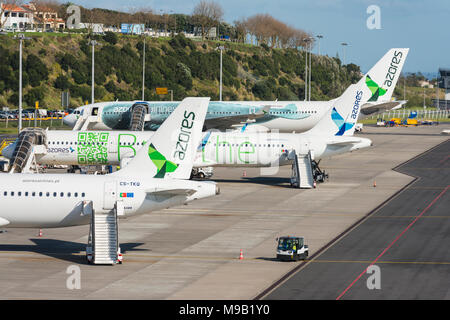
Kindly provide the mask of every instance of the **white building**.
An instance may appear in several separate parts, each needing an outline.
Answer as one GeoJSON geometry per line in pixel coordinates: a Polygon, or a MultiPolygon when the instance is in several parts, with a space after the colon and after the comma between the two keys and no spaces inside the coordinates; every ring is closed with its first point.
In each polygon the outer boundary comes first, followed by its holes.
{"type": "Polygon", "coordinates": [[[34,23],[33,20],[33,12],[22,7],[12,4],[3,4],[3,2],[0,6],[0,24],[2,29],[9,30],[22,30],[31,29],[34,23]]]}
{"type": "Polygon", "coordinates": [[[97,34],[103,34],[105,31],[104,24],[98,23],[79,23],[78,28],[83,29],[87,29],[92,31],[92,33],[97,34]]]}

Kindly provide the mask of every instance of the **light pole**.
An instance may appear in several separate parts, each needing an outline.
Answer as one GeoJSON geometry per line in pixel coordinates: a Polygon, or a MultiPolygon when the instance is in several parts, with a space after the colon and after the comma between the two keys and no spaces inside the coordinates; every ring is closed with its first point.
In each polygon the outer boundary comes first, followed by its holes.
{"type": "Polygon", "coordinates": [[[403,79],[404,77],[404,88],[403,92],[404,90],[403,95],[403,99],[405,102],[406,98],[406,76],[404,75],[403,79]]]}
{"type": "Polygon", "coordinates": [[[19,117],[18,130],[19,134],[22,129],[22,96],[23,92],[22,73],[22,67],[23,53],[22,55],[23,47],[23,41],[31,39],[31,38],[23,36],[25,35],[21,33],[14,37],[19,40],[19,117]]]}
{"type": "Polygon", "coordinates": [[[426,109],[425,98],[425,85],[423,88],[423,105],[424,111],[426,109]]]}
{"type": "Polygon", "coordinates": [[[438,78],[436,78],[436,106],[437,110],[440,110],[439,97],[439,85],[438,78]]]}
{"type": "Polygon", "coordinates": [[[343,65],[345,65],[345,64],[346,60],[345,62],[346,54],[345,47],[348,46],[348,43],[347,43],[344,42],[340,44],[343,46],[343,65]]]}
{"type": "Polygon", "coordinates": [[[92,68],[91,93],[91,104],[94,104],[95,100],[94,88],[95,86],[95,46],[99,44],[96,40],[91,40],[90,44],[92,45],[92,68]]]}
{"type": "Polygon", "coordinates": [[[167,36],[167,29],[168,25],[167,27],[168,21],[168,16],[167,12],[164,12],[165,19],[164,22],[165,27],[164,28],[165,32],[165,36],[167,36]]]}
{"type": "MultiPolygon", "coordinates": [[[[164,10],[160,9],[161,17],[161,24],[164,24],[163,17],[163,11],[164,10]]],[[[162,27],[161,25],[161,29],[162,31],[162,27]]]]}
{"type": "Polygon", "coordinates": [[[143,61],[142,78],[142,101],[145,101],[145,62],[146,46],[146,42],[145,33],[143,36],[144,39],[143,44],[143,61]]]}
{"type": "Polygon", "coordinates": [[[171,33],[173,34],[174,37],[176,34],[176,16],[174,15],[174,11],[172,10],[170,10],[170,14],[173,16],[174,20],[174,25],[175,29],[174,27],[175,30],[174,31],[173,28],[171,33]]]}
{"type": "Polygon", "coordinates": [[[216,48],[216,50],[220,50],[220,78],[219,95],[219,101],[222,101],[222,64],[222,51],[226,49],[225,48],[224,46],[220,46],[216,48]]]}
{"type": "Polygon", "coordinates": [[[309,88],[308,97],[308,101],[312,100],[311,99],[311,80],[312,68],[311,64],[312,56],[312,44],[314,39],[313,37],[309,37],[309,77],[308,82],[309,88]]]}
{"type": "Polygon", "coordinates": [[[320,54],[320,41],[323,37],[323,35],[319,35],[315,36],[319,39],[318,42],[318,54],[320,57],[321,52],[320,54]]]}
{"type": "Polygon", "coordinates": [[[308,49],[308,39],[304,39],[305,45],[304,44],[305,60],[305,79],[304,77],[305,85],[305,96],[304,101],[307,101],[308,97],[308,53],[307,55],[308,49]]]}

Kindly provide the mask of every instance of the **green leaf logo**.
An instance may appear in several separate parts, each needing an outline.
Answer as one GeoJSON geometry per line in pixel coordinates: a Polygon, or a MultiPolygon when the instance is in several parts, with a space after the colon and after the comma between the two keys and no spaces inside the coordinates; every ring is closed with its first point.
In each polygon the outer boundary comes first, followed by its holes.
{"type": "Polygon", "coordinates": [[[158,152],[153,144],[150,144],[148,151],[148,154],[150,158],[154,164],[157,168],[157,172],[154,178],[164,178],[166,173],[174,172],[178,167],[178,165],[168,160],[159,152],[158,152]]]}
{"type": "Polygon", "coordinates": [[[371,98],[367,101],[377,101],[379,97],[384,96],[382,95],[386,94],[387,90],[380,87],[379,86],[376,82],[373,81],[369,75],[367,75],[366,80],[366,84],[370,90],[372,94],[371,98]]]}

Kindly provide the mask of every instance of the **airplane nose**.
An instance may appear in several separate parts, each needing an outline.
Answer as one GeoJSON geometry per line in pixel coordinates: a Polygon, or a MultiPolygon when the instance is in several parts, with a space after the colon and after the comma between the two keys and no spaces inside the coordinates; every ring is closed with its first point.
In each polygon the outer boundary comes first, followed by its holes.
{"type": "Polygon", "coordinates": [[[68,115],[63,118],[63,123],[68,126],[72,128],[74,127],[76,122],[76,117],[72,114],[70,114],[68,115]]]}

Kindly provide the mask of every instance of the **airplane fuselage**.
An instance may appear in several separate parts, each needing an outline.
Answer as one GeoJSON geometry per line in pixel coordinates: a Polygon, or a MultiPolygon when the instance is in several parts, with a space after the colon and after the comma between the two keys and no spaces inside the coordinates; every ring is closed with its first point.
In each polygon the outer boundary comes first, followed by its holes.
{"type": "MultiPolygon", "coordinates": [[[[292,160],[287,157],[292,150],[299,152],[311,150],[315,159],[319,159],[369,146],[370,140],[358,137],[312,136],[306,133],[301,134],[249,132],[231,131],[233,132],[204,132],[202,146],[197,149],[197,155],[193,167],[221,166],[248,167],[264,167],[277,165],[289,165],[292,160]],[[329,143],[339,141],[345,142],[350,139],[360,141],[351,145],[338,145],[329,143]]],[[[47,131],[47,144],[46,153],[36,155],[36,159],[39,164],[46,165],[119,165],[125,160],[134,157],[138,151],[154,133],[150,131],[137,132],[129,131],[47,131]]],[[[2,150],[5,156],[11,157],[15,145],[13,144],[2,150]]]]}
{"type": "Polygon", "coordinates": [[[180,205],[192,199],[185,195],[169,195],[159,191],[190,188],[198,190],[191,198],[202,198],[204,194],[214,194],[215,184],[210,182],[204,182],[169,179],[153,179],[144,173],[137,176],[122,176],[118,174],[113,174],[101,176],[90,175],[60,174],[0,174],[1,183],[0,188],[0,227],[48,228],[65,227],[89,224],[91,216],[82,214],[83,201],[92,201],[93,207],[96,213],[106,213],[112,210],[116,201],[123,201],[125,217],[142,214],[176,205],[180,205]]]}
{"type": "MultiPolygon", "coordinates": [[[[301,132],[306,131],[313,127],[334,103],[330,101],[250,101],[226,102],[210,101],[206,117],[206,121],[228,117],[248,115],[252,115],[266,106],[270,106],[270,111],[263,116],[253,120],[249,125],[249,130],[267,131],[274,130],[278,130],[281,132],[301,132]]],[[[131,108],[136,101],[123,102],[102,102],[78,108],[79,110],[75,113],[68,116],[64,120],[66,124],[73,126],[80,115],[81,117],[81,108],[85,112],[99,116],[99,121],[95,122],[91,127],[92,130],[125,130],[129,129],[131,117],[131,108]]],[[[153,102],[149,101],[148,104],[150,108],[150,121],[146,122],[145,127],[146,130],[156,130],[167,118],[174,109],[178,106],[179,102],[153,102]]]]}

